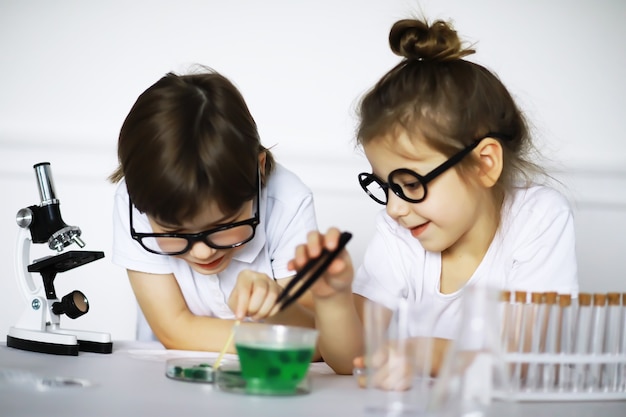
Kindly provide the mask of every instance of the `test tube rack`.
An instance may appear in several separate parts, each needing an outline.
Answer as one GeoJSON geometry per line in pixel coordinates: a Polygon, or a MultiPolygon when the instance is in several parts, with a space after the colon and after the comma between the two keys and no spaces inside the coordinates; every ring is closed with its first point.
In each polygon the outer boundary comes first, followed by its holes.
{"type": "Polygon", "coordinates": [[[509,374],[509,384],[494,393],[495,398],[525,401],[574,401],[621,400],[626,399],[626,293],[580,293],[576,298],[569,294],[559,294],[555,292],[539,293],[529,293],[521,291],[503,291],[499,304],[502,320],[500,327],[504,361],[509,374]]]}

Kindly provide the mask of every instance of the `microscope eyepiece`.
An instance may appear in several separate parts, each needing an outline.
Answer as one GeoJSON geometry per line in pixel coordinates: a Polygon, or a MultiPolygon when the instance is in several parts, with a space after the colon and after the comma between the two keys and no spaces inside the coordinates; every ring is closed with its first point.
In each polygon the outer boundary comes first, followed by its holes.
{"type": "Polygon", "coordinates": [[[48,243],[49,248],[60,252],[66,247],[75,242],[79,247],[83,248],[85,244],[80,237],[82,232],[78,226],[69,226],[63,221],[60,211],[60,202],[56,197],[53,179],[49,162],[41,162],[33,166],[36,176],[39,194],[42,202],[38,205],[19,210],[16,221],[20,227],[29,228],[34,243],[48,243]]]}
{"type": "Polygon", "coordinates": [[[32,166],[35,170],[37,181],[38,188],[42,206],[45,205],[58,203],[55,193],[54,185],[50,168],[50,162],[42,162],[32,166]]]}

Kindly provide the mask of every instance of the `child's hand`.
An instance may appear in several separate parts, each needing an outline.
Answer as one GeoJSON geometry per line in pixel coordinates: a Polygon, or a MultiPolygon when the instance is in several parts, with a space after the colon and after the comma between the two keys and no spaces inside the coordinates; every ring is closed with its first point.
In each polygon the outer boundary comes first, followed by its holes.
{"type": "Polygon", "coordinates": [[[414,372],[415,374],[414,359],[405,349],[398,349],[398,347],[389,345],[381,349],[372,356],[368,365],[363,357],[358,357],[354,359],[354,367],[365,371],[364,375],[360,375],[357,381],[360,387],[364,388],[368,386],[391,391],[402,391],[411,388],[414,372]]]}
{"type": "Polygon", "coordinates": [[[274,280],[265,274],[256,272],[249,270],[243,270],[238,276],[237,281],[228,301],[228,305],[235,313],[237,319],[241,320],[247,317],[257,320],[271,316],[277,313],[279,308],[276,304],[276,300],[279,294],[282,289],[274,280]]]}
{"type": "Polygon", "coordinates": [[[414,376],[430,378],[437,374],[450,343],[448,339],[421,337],[417,337],[402,341],[390,341],[388,345],[380,348],[378,352],[371,357],[368,364],[365,356],[358,356],[353,361],[353,366],[359,387],[364,388],[368,386],[368,374],[371,378],[369,385],[386,390],[399,390],[409,389],[414,376]]]}
{"type": "Polygon", "coordinates": [[[353,364],[354,374],[357,380],[357,382],[360,388],[367,388],[367,378],[365,364],[365,360],[363,356],[358,356],[353,360],[353,364]]]}
{"type": "MultiPolygon", "coordinates": [[[[332,262],[324,273],[313,285],[310,290],[314,297],[322,298],[326,298],[340,292],[351,292],[351,285],[353,277],[353,268],[350,256],[345,248],[332,262]]],[[[333,250],[337,247],[341,232],[335,228],[330,228],[326,234],[324,235],[316,231],[308,234],[306,244],[300,245],[296,248],[295,258],[289,262],[289,268],[296,271],[300,270],[311,259],[315,258],[320,255],[323,249],[333,250]]]]}

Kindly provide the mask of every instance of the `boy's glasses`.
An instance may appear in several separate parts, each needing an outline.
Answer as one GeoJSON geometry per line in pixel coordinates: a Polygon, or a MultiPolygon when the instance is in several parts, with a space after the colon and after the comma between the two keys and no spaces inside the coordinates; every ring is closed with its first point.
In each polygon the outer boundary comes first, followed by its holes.
{"type": "Polygon", "coordinates": [[[174,233],[139,233],[135,231],[133,224],[133,216],[132,203],[129,196],[130,233],[133,239],[140,243],[143,248],[149,252],[164,255],[179,255],[189,251],[196,242],[202,242],[208,246],[215,249],[229,249],[238,247],[248,242],[254,238],[256,228],[260,222],[260,202],[261,184],[260,173],[258,174],[258,185],[256,197],[256,212],[253,218],[219,226],[202,232],[192,234],[174,233]]]}
{"type": "Polygon", "coordinates": [[[388,191],[391,190],[396,195],[407,202],[414,203],[419,203],[426,199],[427,195],[427,184],[458,163],[474,149],[475,149],[484,138],[491,137],[501,139],[506,139],[505,135],[493,133],[489,133],[481,138],[476,140],[425,175],[421,175],[407,168],[400,168],[395,170],[390,173],[386,183],[372,173],[359,173],[358,178],[359,182],[364,191],[375,201],[380,204],[386,205],[388,201],[388,191]]]}

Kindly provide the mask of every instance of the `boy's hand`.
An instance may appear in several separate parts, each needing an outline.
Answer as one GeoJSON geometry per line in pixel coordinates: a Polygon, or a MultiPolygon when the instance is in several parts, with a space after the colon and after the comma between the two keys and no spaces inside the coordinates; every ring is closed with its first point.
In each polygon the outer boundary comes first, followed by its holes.
{"type": "MultiPolygon", "coordinates": [[[[326,298],[340,292],[351,292],[351,286],[353,275],[353,267],[349,253],[344,249],[332,262],[324,273],[313,285],[310,289],[313,296],[319,298],[326,298]]],[[[295,258],[290,261],[288,266],[290,270],[298,271],[303,268],[308,261],[319,256],[324,248],[330,250],[335,249],[338,244],[341,232],[335,228],[330,228],[325,235],[315,231],[308,234],[306,244],[300,245],[296,248],[295,258]]]]}
{"type": "Polygon", "coordinates": [[[249,270],[243,270],[239,275],[234,288],[230,295],[228,302],[229,307],[234,311],[237,319],[241,320],[247,317],[257,320],[271,316],[277,313],[279,308],[276,304],[276,300],[282,289],[274,280],[265,274],[256,272],[249,270]]]}

